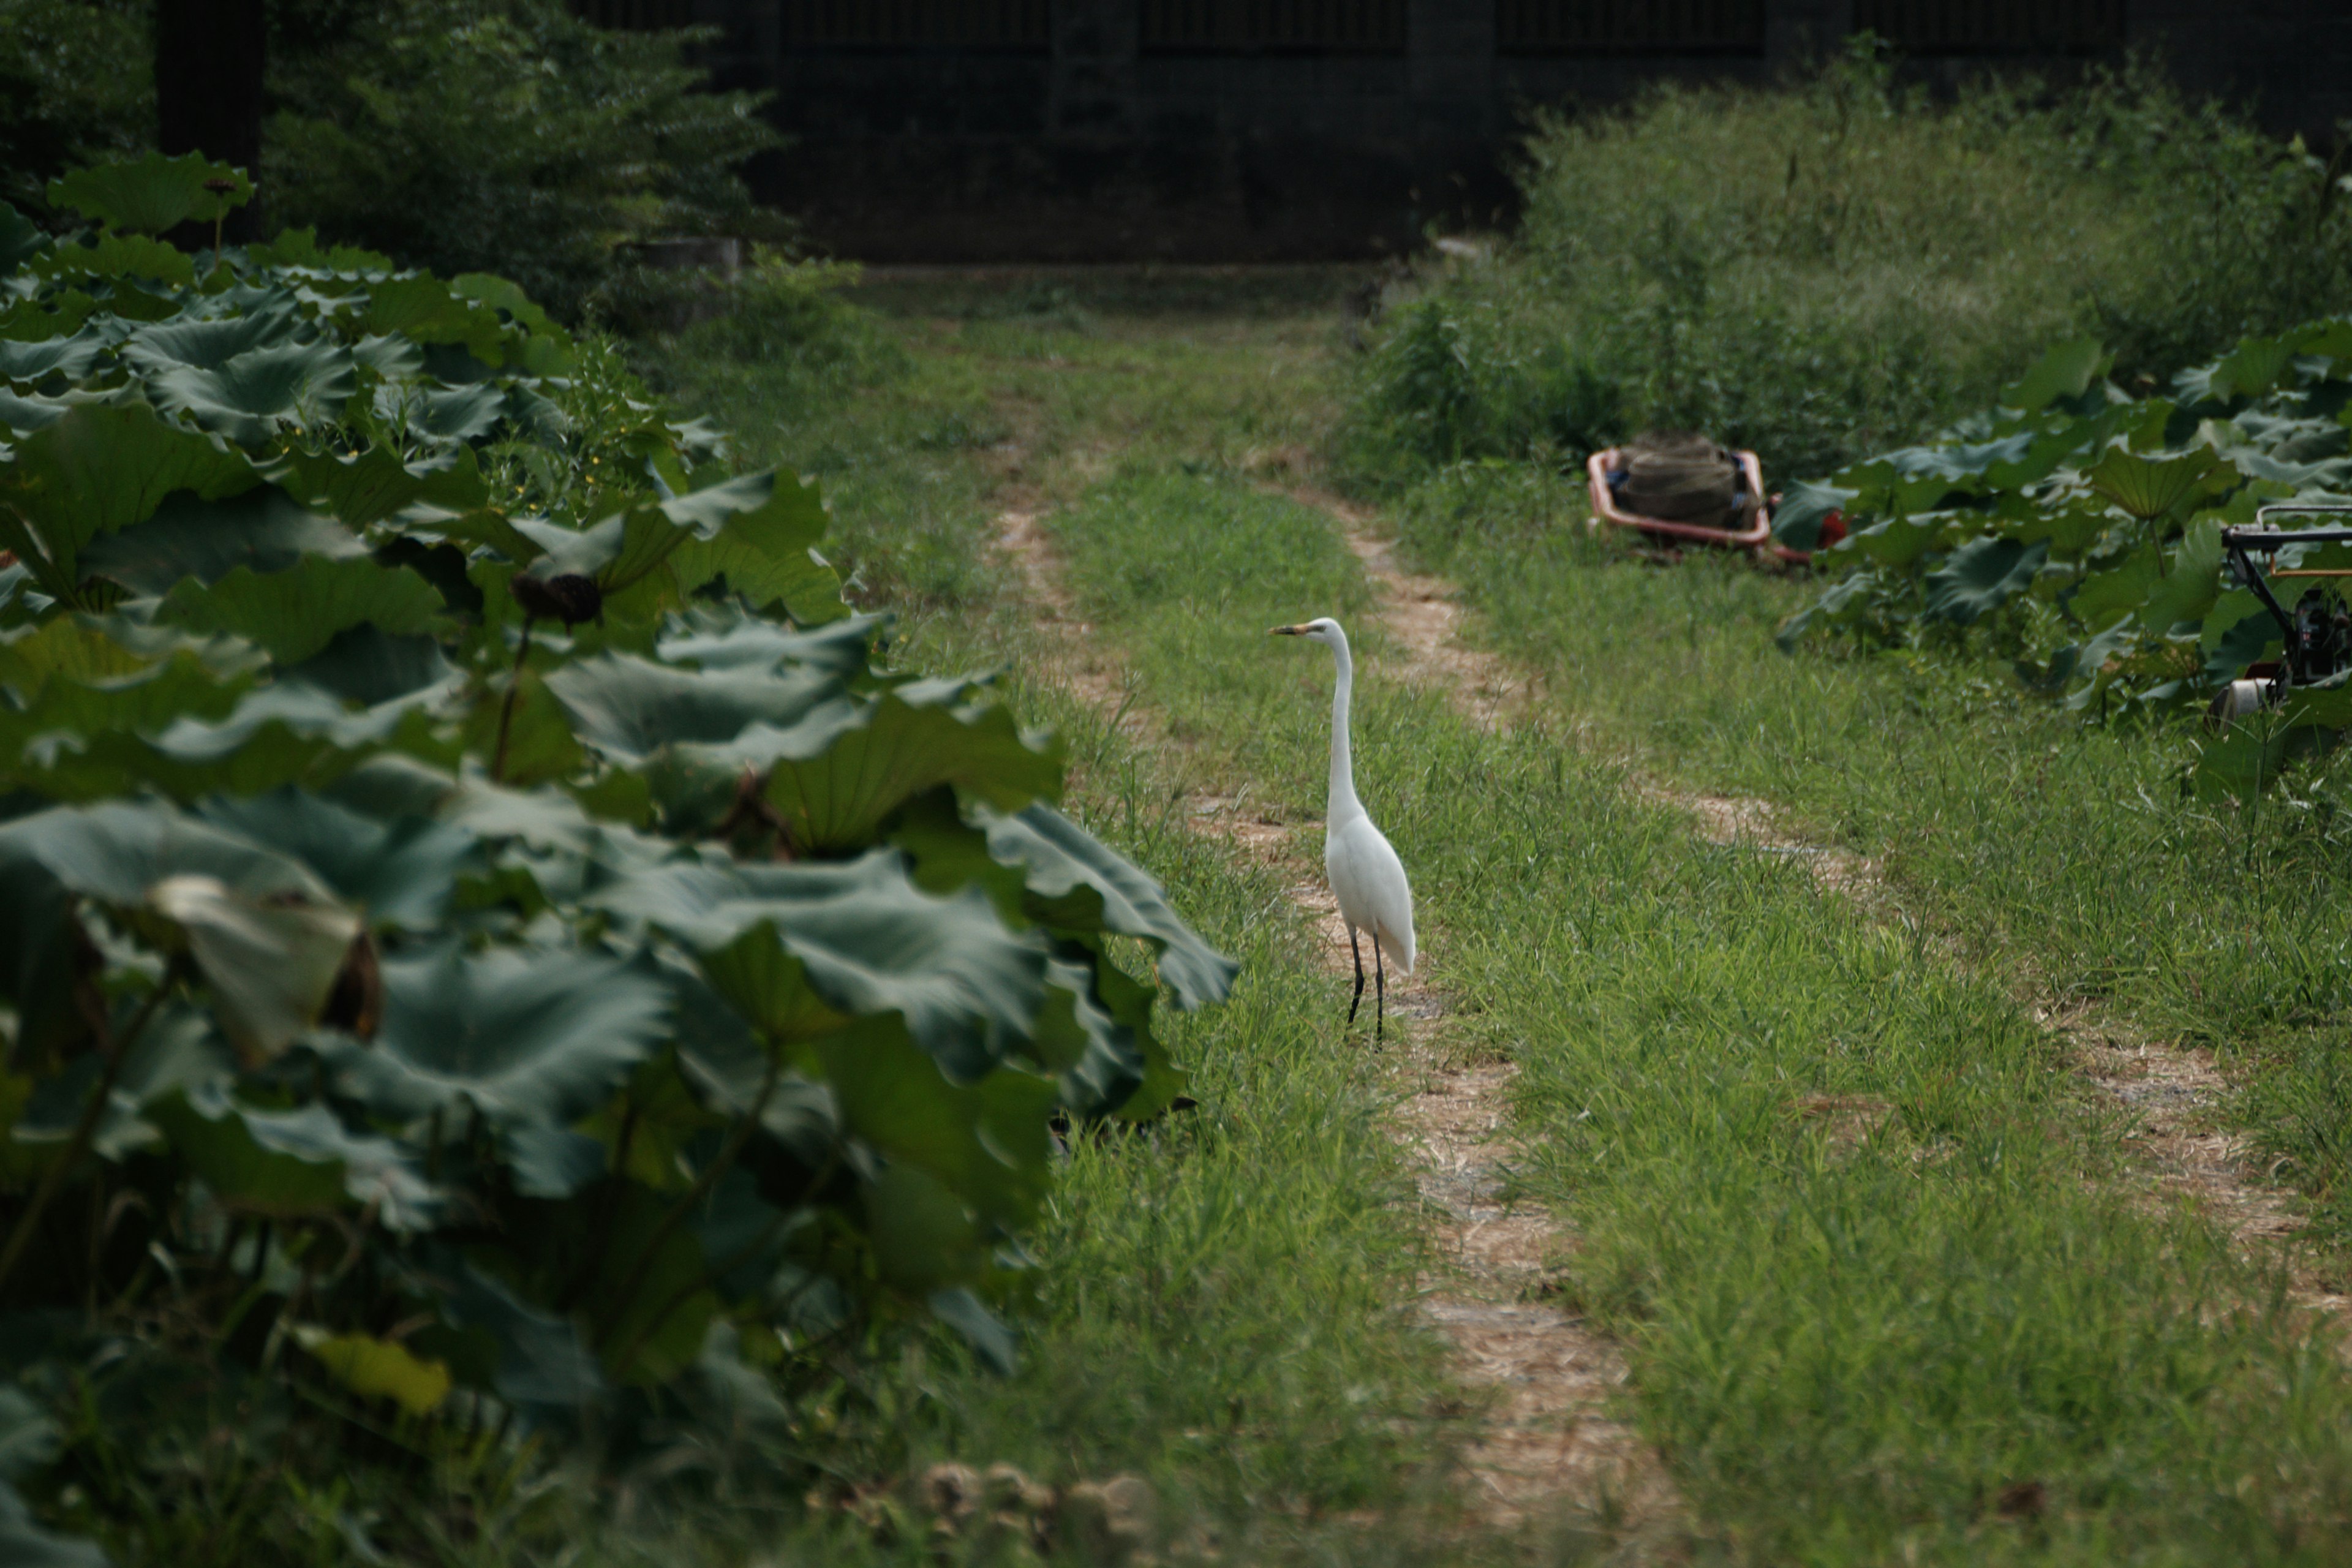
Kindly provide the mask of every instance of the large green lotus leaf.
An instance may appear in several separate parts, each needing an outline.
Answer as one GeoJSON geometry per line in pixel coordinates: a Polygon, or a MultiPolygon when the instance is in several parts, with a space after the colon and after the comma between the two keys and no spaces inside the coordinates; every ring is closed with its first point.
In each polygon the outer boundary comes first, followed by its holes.
{"type": "MultiPolygon", "coordinates": [[[[75,405],[69,401],[36,395],[26,396],[0,389],[0,426],[11,433],[25,434],[45,428],[59,420],[75,405]]],[[[5,450],[5,443],[0,443],[0,450],[5,450]]]]}
{"type": "Polygon", "coordinates": [[[65,617],[0,633],[0,682],[15,695],[19,710],[34,708],[52,679],[80,683],[117,682],[150,670],[156,660],[109,635],[101,626],[81,617],[65,617]]]}
{"type": "Polygon", "coordinates": [[[438,1197],[395,1143],[376,1135],[350,1132],[329,1109],[316,1104],[290,1111],[260,1110],[234,1101],[220,1084],[175,1089],[142,1109],[213,1194],[234,1207],[281,1218],[322,1214],[353,1204],[395,1232],[428,1229],[436,1217],[438,1197]]]}
{"type": "Polygon", "coordinates": [[[314,1325],[295,1331],[301,1346],[332,1380],[362,1399],[389,1399],[412,1416],[427,1416],[444,1403],[451,1386],[450,1372],[443,1362],[421,1360],[399,1343],[364,1334],[332,1335],[314,1325]]]}
{"type": "MultiPolygon", "coordinates": [[[[2070,710],[2082,711],[2100,698],[2115,676],[2108,667],[2110,660],[2129,653],[2139,636],[2135,618],[2126,613],[2072,654],[2069,668],[2072,672],[2088,674],[2090,680],[2068,695],[2064,704],[2070,710]]],[[[2053,668],[2062,661],[2053,655],[2053,668]]]]}
{"type": "Polygon", "coordinates": [[[2095,380],[2105,374],[2113,360],[2096,339],[2071,340],[2053,346],[2024,375],[2003,390],[1999,399],[2002,405],[2029,413],[2039,411],[2056,401],[2082,396],[2095,380]]]}
{"type": "Polygon", "coordinates": [[[34,383],[54,374],[68,381],[79,381],[88,375],[100,355],[110,346],[110,333],[93,324],[88,324],[72,335],[29,342],[0,341],[0,379],[34,383]]]}
{"type": "MultiPolygon", "coordinates": [[[[724,954],[727,984],[747,984],[764,973],[779,990],[729,998],[751,1018],[795,1016],[789,987],[805,984],[826,1005],[845,1016],[897,1011],[925,1050],[959,1081],[971,1082],[988,1073],[1012,1040],[1025,1039],[1042,1000],[1046,952],[1034,937],[1007,931],[985,894],[974,889],[943,900],[925,893],[910,880],[898,852],[882,847],[847,863],[766,866],[719,860],[675,861],[636,868],[589,897],[592,903],[667,931],[703,955],[724,954]],[[761,943],[779,960],[762,971],[749,961],[761,943]]],[[[729,986],[705,970],[723,995],[729,986]]]]}
{"type": "Polygon", "coordinates": [[[98,1547],[89,1542],[59,1536],[39,1526],[13,1487],[0,1482],[0,1560],[14,1568],[110,1568],[110,1559],[98,1547]]]}
{"type": "Polygon", "coordinates": [[[136,159],[77,168],[49,183],[46,195],[53,205],[67,207],[110,227],[156,236],[184,222],[208,223],[250,200],[255,187],[243,170],[192,152],[172,159],[152,152],[136,159]],[[225,190],[208,188],[214,181],[227,183],[225,190]]]}
{"type": "MultiPolygon", "coordinates": [[[[184,711],[162,722],[160,733],[143,733],[152,702],[140,705],[141,733],[120,729],[78,730],[69,734],[37,733],[14,772],[19,782],[51,798],[81,800],[152,790],[186,801],[215,793],[257,794],[294,782],[322,787],[380,747],[393,746],[428,760],[455,763],[456,746],[433,718],[462,687],[429,688],[362,710],[352,710],[333,693],[282,677],[275,683],[236,696],[227,714],[217,719],[194,718],[184,711]]],[[[54,685],[43,707],[53,711],[111,709],[121,692],[70,688],[83,703],[59,702],[54,685]]],[[[194,682],[155,679],[136,688],[142,697],[191,685],[207,710],[221,689],[194,682]]],[[[0,746],[12,727],[0,721],[0,746]]]]}
{"type": "MultiPolygon", "coordinates": [[[[142,930],[168,931],[190,954],[210,986],[221,1024],[249,1061],[268,1060],[317,1019],[358,928],[357,920],[306,867],[243,837],[156,805],[111,804],[84,808],[54,808],[0,826],[0,864],[30,862],[71,894],[100,901],[142,930]]],[[[20,930],[19,941],[54,952],[58,939],[32,925],[20,930]]],[[[14,869],[8,877],[26,895],[39,896],[38,879],[14,869]]]]}
{"type": "Polygon", "coordinates": [[[408,427],[436,439],[449,442],[469,442],[486,435],[497,426],[504,412],[506,395],[495,383],[479,383],[473,385],[442,389],[427,388],[418,390],[406,409],[408,427]]]}
{"type": "Polygon", "coordinates": [[[2142,624],[2154,632],[2164,635],[2179,623],[2200,621],[2214,605],[2220,594],[2223,554],[2219,523],[2208,517],[2190,523],[2173,552],[2168,574],[2152,587],[2140,614],[2142,624]]]}
{"type": "Polygon", "coordinates": [[[28,272],[51,285],[67,284],[68,292],[81,292],[76,285],[87,284],[103,301],[89,316],[131,321],[155,321],[179,314],[184,307],[181,292],[194,283],[193,258],[169,243],[148,237],[108,231],[79,243],[60,242],[29,263],[28,272]]]}
{"type": "Polygon", "coordinates": [[[257,265],[281,268],[314,269],[325,273],[358,277],[372,273],[389,274],[396,266],[390,258],[360,247],[337,246],[322,248],[318,245],[315,228],[283,230],[271,239],[247,247],[248,258],[257,265]]]}
{"type": "Polygon", "coordinates": [[[177,927],[187,950],[210,987],[220,1023],[247,1066],[266,1065],[315,1023],[323,1010],[362,926],[357,915],[339,904],[254,899],[209,876],[184,874],[166,877],[149,890],[148,908],[177,927]]]}
{"type": "Polygon", "coordinates": [[[960,680],[920,681],[878,696],[867,709],[865,725],[845,731],[820,754],[810,758],[780,757],[770,772],[765,797],[803,848],[835,852],[871,844],[881,823],[911,798],[943,784],[953,784],[968,797],[1010,812],[1060,793],[1062,764],[1058,754],[1022,731],[1007,708],[963,700],[973,689],[960,680]]]}
{"type": "Polygon", "coordinates": [[[280,668],[280,678],[316,687],[344,701],[369,708],[394,701],[428,688],[446,686],[457,679],[458,673],[448,662],[437,639],[428,635],[390,635],[370,622],[340,631],[312,656],[280,668]]]}
{"type": "Polygon", "coordinates": [[[994,1226],[1010,1232],[1031,1220],[1051,1181],[1049,1121],[1057,1092],[1050,1079],[1001,1068],[974,1084],[950,1083],[921,1052],[897,1017],[881,1014],[822,1041],[817,1048],[848,1132],[883,1155],[893,1166],[927,1172],[958,1202],[994,1226]]]}
{"type": "Polygon", "coordinates": [[[926,1301],[934,1317],[960,1333],[990,1369],[1001,1376],[1011,1377],[1018,1369],[1017,1344],[1013,1333],[982,1302],[972,1289],[961,1286],[932,1291],[926,1301]]]}
{"type": "Polygon", "coordinates": [[[2119,614],[2138,612],[2163,578],[2163,552],[2154,540],[2147,541],[2117,565],[2085,577],[2067,605],[2072,613],[2087,626],[2110,626],[2119,614]]]}
{"type": "Polygon", "coordinates": [[[1772,531],[1775,541],[1790,549],[1810,552],[1817,547],[1823,521],[1852,502],[1859,492],[1827,483],[1799,481],[1789,486],[1772,513],[1772,531]]]}
{"type": "Polygon", "coordinates": [[[302,507],[275,485],[258,485],[226,500],[204,500],[184,492],[168,498],[144,521],[92,542],[83,554],[83,569],[144,595],[163,596],[185,578],[214,584],[238,570],[265,574],[285,572],[310,557],[365,561],[366,548],[348,531],[302,507]]]}
{"type": "Polygon", "coordinates": [[[323,341],[308,343],[282,342],[238,353],[215,370],[174,365],[148,377],[149,393],[159,409],[189,416],[200,426],[250,447],[269,441],[281,425],[305,426],[320,423],[351,395],[356,384],[352,353],[338,343],[323,341]]]}
{"type": "Polygon", "coordinates": [[[209,318],[182,317],[141,326],[130,333],[121,347],[121,357],[142,374],[152,374],[176,367],[219,369],[234,358],[257,349],[277,345],[294,335],[302,322],[298,313],[289,308],[234,316],[209,318]]]}
{"type": "Polygon", "coordinates": [[[686,745],[725,746],[756,726],[784,750],[799,745],[813,754],[839,727],[816,730],[794,741],[793,728],[843,694],[838,679],[820,669],[796,669],[781,675],[756,668],[692,671],[627,655],[606,654],[577,661],[548,676],[546,683],[569,715],[580,739],[618,763],[643,763],[666,748],[686,745]]]}
{"type": "MultiPolygon", "coordinates": [[[[766,1079],[771,1052],[731,1005],[697,973],[679,964],[666,963],[662,970],[675,999],[677,1061],[679,1072],[710,1110],[732,1121],[751,1113],[766,1079]]],[[[788,1068],[779,1073],[761,1115],[761,1131],[786,1149],[804,1170],[818,1170],[837,1153],[841,1131],[839,1110],[830,1087],[788,1068]]]]}
{"type": "Polygon", "coordinates": [[[1071,931],[1102,931],[1149,940],[1159,951],[1159,973],[1184,1008],[1224,999],[1239,966],[1210,947],[1176,915],[1158,881],[1051,806],[1037,803],[1013,814],[980,811],[991,854],[998,860],[1023,867],[1029,893],[1028,912],[1044,923],[1071,931]]]}
{"type": "Polygon", "coordinates": [[[810,1040],[845,1026],[850,1019],[808,983],[806,966],[787,947],[774,922],[762,920],[722,944],[699,951],[699,973],[713,994],[725,999],[741,1018],[763,1038],[781,1044],[810,1040]]]}
{"type": "Polygon", "coordinates": [[[445,606],[441,594],[407,567],[387,569],[365,555],[338,559],[307,554],[287,569],[260,574],[242,565],[207,584],[184,578],[166,595],[157,613],[160,621],[205,634],[234,634],[264,647],[280,663],[295,664],[321,651],[340,633],[365,623],[394,636],[430,633],[445,606]]]}
{"type": "Polygon", "coordinates": [[[470,955],[455,942],[383,960],[384,1008],[374,1041],[341,1040],[320,1046],[341,1090],[381,1116],[405,1120],[470,1103],[492,1127],[568,1126],[604,1102],[667,1032],[668,992],[645,969],[589,952],[492,951],[470,955]]]}
{"type": "Polygon", "coordinates": [[[2004,507],[2002,515],[2011,523],[2007,531],[2021,543],[2046,542],[2054,560],[2076,561],[2117,522],[2113,511],[2087,496],[2077,495],[2069,499],[2049,502],[2025,501],[2017,508],[2018,517],[2004,507]]]}
{"type": "Polygon", "coordinates": [[[1988,536],[1972,541],[1953,551],[1940,568],[1926,576],[1928,616],[1967,626],[2030,585],[2047,554],[2047,544],[2023,545],[2012,539],[1988,536]]]}
{"type": "Polygon", "coordinates": [[[420,1265],[420,1282],[439,1298],[446,1329],[419,1333],[409,1342],[421,1352],[444,1358],[468,1386],[488,1387],[534,1427],[554,1420],[576,1419],[608,1391],[594,1357],[571,1321],[524,1302],[510,1288],[449,1252],[436,1250],[420,1265]]]}
{"type": "Polygon", "coordinates": [[[655,646],[658,657],[666,662],[698,667],[706,671],[734,669],[778,670],[788,665],[822,670],[849,680],[867,673],[874,637],[888,618],[881,616],[851,616],[810,631],[794,630],[772,619],[734,609],[698,609],[675,618],[655,646]]]}
{"type": "Polygon", "coordinates": [[[1916,519],[1898,516],[1856,531],[1850,537],[1851,546],[1874,561],[1889,566],[1908,566],[1935,547],[1949,520],[1947,515],[1931,513],[1916,519]]]}
{"type": "Polygon", "coordinates": [[[1066,949],[1081,948],[1091,952],[1097,1002],[1126,1030],[1142,1064],[1143,1082],[1118,1104],[1112,1113],[1123,1121],[1144,1121],[1163,1113],[1189,1085],[1186,1074],[1177,1067],[1152,1027],[1152,1009],[1158,998],[1156,986],[1130,976],[1108,957],[1104,941],[1098,937],[1082,937],[1066,944],[1066,949]]]}
{"type": "Polygon", "coordinates": [[[2242,477],[2209,447],[2199,447],[2169,456],[2142,457],[2119,445],[2110,447],[2082,477],[2091,487],[2136,519],[2145,521],[2164,516],[2187,500],[2202,494],[2214,493],[2242,477]]]}
{"type": "Polygon", "coordinates": [[[37,226],[11,205],[0,201],[0,273],[13,271],[48,247],[48,237],[37,226]]]}
{"type": "Polygon", "coordinates": [[[27,859],[45,868],[69,891],[129,910],[142,907],[154,886],[169,878],[193,876],[209,879],[255,901],[332,906],[331,889],[306,868],[245,837],[159,804],[114,802],[88,806],[53,808],[0,824],[0,857],[27,859]]]}
{"type": "Polygon", "coordinates": [[[2306,327],[2273,337],[2249,336],[2242,339],[2236,348],[2215,363],[2206,374],[2206,394],[2211,400],[2221,401],[2258,397],[2274,388],[2315,331],[2314,328],[2306,327]]]}
{"type": "Polygon", "coordinates": [[[680,586],[690,595],[724,577],[726,588],[758,609],[780,604],[803,626],[836,620],[850,613],[839,595],[839,577],[813,548],[824,534],[829,521],[817,489],[782,470],[730,480],[662,503],[667,516],[695,533],[670,559],[680,586]]]}
{"type": "Polygon", "coordinates": [[[527,1126],[506,1129],[499,1138],[499,1148],[519,1196],[559,1200],[572,1196],[606,1175],[606,1149],[599,1140],[566,1130],[527,1126]]]}
{"type": "Polygon", "coordinates": [[[0,466],[0,542],[31,569],[43,592],[69,605],[80,605],[81,555],[90,541],[150,518],[172,492],[184,490],[205,501],[242,494],[259,481],[249,459],[211,437],[166,425],[146,405],[83,405],[16,444],[12,461],[0,466]]]}
{"type": "Polygon", "coordinates": [[[425,274],[386,279],[372,286],[368,309],[360,328],[368,333],[402,335],[420,343],[461,343],[487,366],[502,363],[504,330],[495,312],[455,292],[449,283],[425,274]]]}
{"type": "Polygon", "coordinates": [[[461,826],[414,815],[382,820],[290,787],[249,799],[215,799],[201,804],[198,816],[301,861],[347,903],[362,910],[372,921],[427,931],[446,921],[457,878],[480,869],[481,853],[474,834],[461,826]]]}
{"type": "Polygon", "coordinates": [[[1049,988],[1032,1037],[1038,1065],[1055,1077],[1058,1102],[1074,1116],[1089,1119],[1111,1114],[1143,1083],[1144,1063],[1132,1033],[1114,1019],[1094,996],[1092,965],[1057,957],[1048,965],[1049,988]]]}
{"type": "MultiPolygon", "coordinates": [[[[557,345],[568,347],[571,340],[541,306],[531,300],[524,289],[509,279],[494,274],[475,272],[457,275],[450,279],[449,288],[455,293],[497,310],[534,336],[543,338],[557,345]]],[[[530,374],[554,374],[535,371],[530,374]]]]}

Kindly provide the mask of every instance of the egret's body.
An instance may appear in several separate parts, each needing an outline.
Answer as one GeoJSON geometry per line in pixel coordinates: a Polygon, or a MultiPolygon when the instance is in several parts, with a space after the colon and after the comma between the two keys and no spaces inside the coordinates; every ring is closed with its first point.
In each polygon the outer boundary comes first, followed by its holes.
{"type": "Polygon", "coordinates": [[[1326,833],[1326,871],[1349,939],[1355,963],[1355,988],[1349,1016],[1351,1024],[1360,1001],[1364,980],[1359,932],[1370,935],[1375,950],[1376,1036],[1384,1019],[1384,954],[1410,975],[1416,959],[1411,889],[1399,857],[1361,805],[1353,784],[1350,742],[1352,660],[1345,633],[1328,617],[1300,625],[1275,628],[1275,635],[1303,636],[1325,644],[1335,653],[1336,671],[1326,833]]]}

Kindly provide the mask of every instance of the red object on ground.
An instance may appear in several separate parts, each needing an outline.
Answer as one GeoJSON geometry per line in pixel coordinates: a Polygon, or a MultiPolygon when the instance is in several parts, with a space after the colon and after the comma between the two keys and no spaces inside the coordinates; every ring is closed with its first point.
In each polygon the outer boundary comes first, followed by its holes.
{"type": "MultiPolygon", "coordinates": [[[[1622,510],[1616,503],[1607,482],[1608,470],[1619,460],[1620,449],[1612,447],[1592,454],[1588,460],[1591,510],[1589,526],[1596,531],[1602,522],[1636,531],[1667,543],[1690,542],[1759,552],[1767,547],[1770,534],[1769,505],[1759,504],[1750,527],[1736,531],[1646,517],[1622,510]]],[[[1739,450],[1733,453],[1744,469],[1748,484],[1758,497],[1764,498],[1759,461],[1752,451],[1739,450]]],[[[1785,558],[1803,560],[1802,554],[1783,552],[1785,558]]]]}

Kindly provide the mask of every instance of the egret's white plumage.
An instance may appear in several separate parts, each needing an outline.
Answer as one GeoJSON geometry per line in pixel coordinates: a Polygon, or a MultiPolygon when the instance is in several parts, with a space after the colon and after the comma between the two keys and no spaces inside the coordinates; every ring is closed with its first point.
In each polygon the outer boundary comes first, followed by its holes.
{"type": "Polygon", "coordinates": [[[1398,855],[1361,805],[1353,785],[1349,720],[1352,687],[1352,662],[1347,637],[1337,622],[1325,616],[1306,624],[1274,628],[1274,635],[1307,637],[1333,649],[1336,664],[1326,844],[1327,873],[1356,959],[1356,989],[1349,1017],[1352,1021],[1364,982],[1357,932],[1370,933],[1375,944],[1376,1019],[1384,1015],[1384,953],[1410,974],[1416,961],[1411,888],[1398,855]]]}

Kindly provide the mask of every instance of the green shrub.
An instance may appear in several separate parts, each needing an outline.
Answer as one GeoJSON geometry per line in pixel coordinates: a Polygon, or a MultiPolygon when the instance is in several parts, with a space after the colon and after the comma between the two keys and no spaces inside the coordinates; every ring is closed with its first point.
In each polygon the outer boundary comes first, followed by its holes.
{"type": "Polygon", "coordinates": [[[1450,260],[1379,331],[1359,371],[1344,451],[1360,477],[1379,483],[1464,458],[1579,453],[1646,427],[1692,426],[1760,452],[1775,474],[1822,473],[1984,404],[2053,339],[2090,331],[2116,348],[2125,382],[2216,353],[2242,332],[2277,330],[2352,300],[2352,221],[2329,195],[2333,171],[2213,105],[2192,105],[2140,66],[2053,97],[2030,84],[1977,83],[1946,103],[1896,86],[1887,64],[1863,49],[1785,89],[1662,86],[1620,114],[1539,118],[1528,147],[1526,217],[1516,241],[1493,260],[1450,260]]]}
{"type": "Polygon", "coordinates": [[[150,144],[155,132],[150,5],[142,0],[0,0],[0,199],[37,214],[47,210],[43,192],[47,180],[73,163],[136,152],[150,144]]]}
{"type": "Polygon", "coordinates": [[[266,129],[265,192],[272,223],[307,226],[445,274],[495,269],[570,319],[615,268],[619,243],[656,234],[741,232],[774,223],[756,212],[736,172],[742,160],[781,145],[753,94],[703,92],[703,74],[684,60],[698,34],[606,32],[573,16],[557,0],[380,0],[365,9],[328,12],[273,64],[272,94],[279,107],[266,129]]]}

